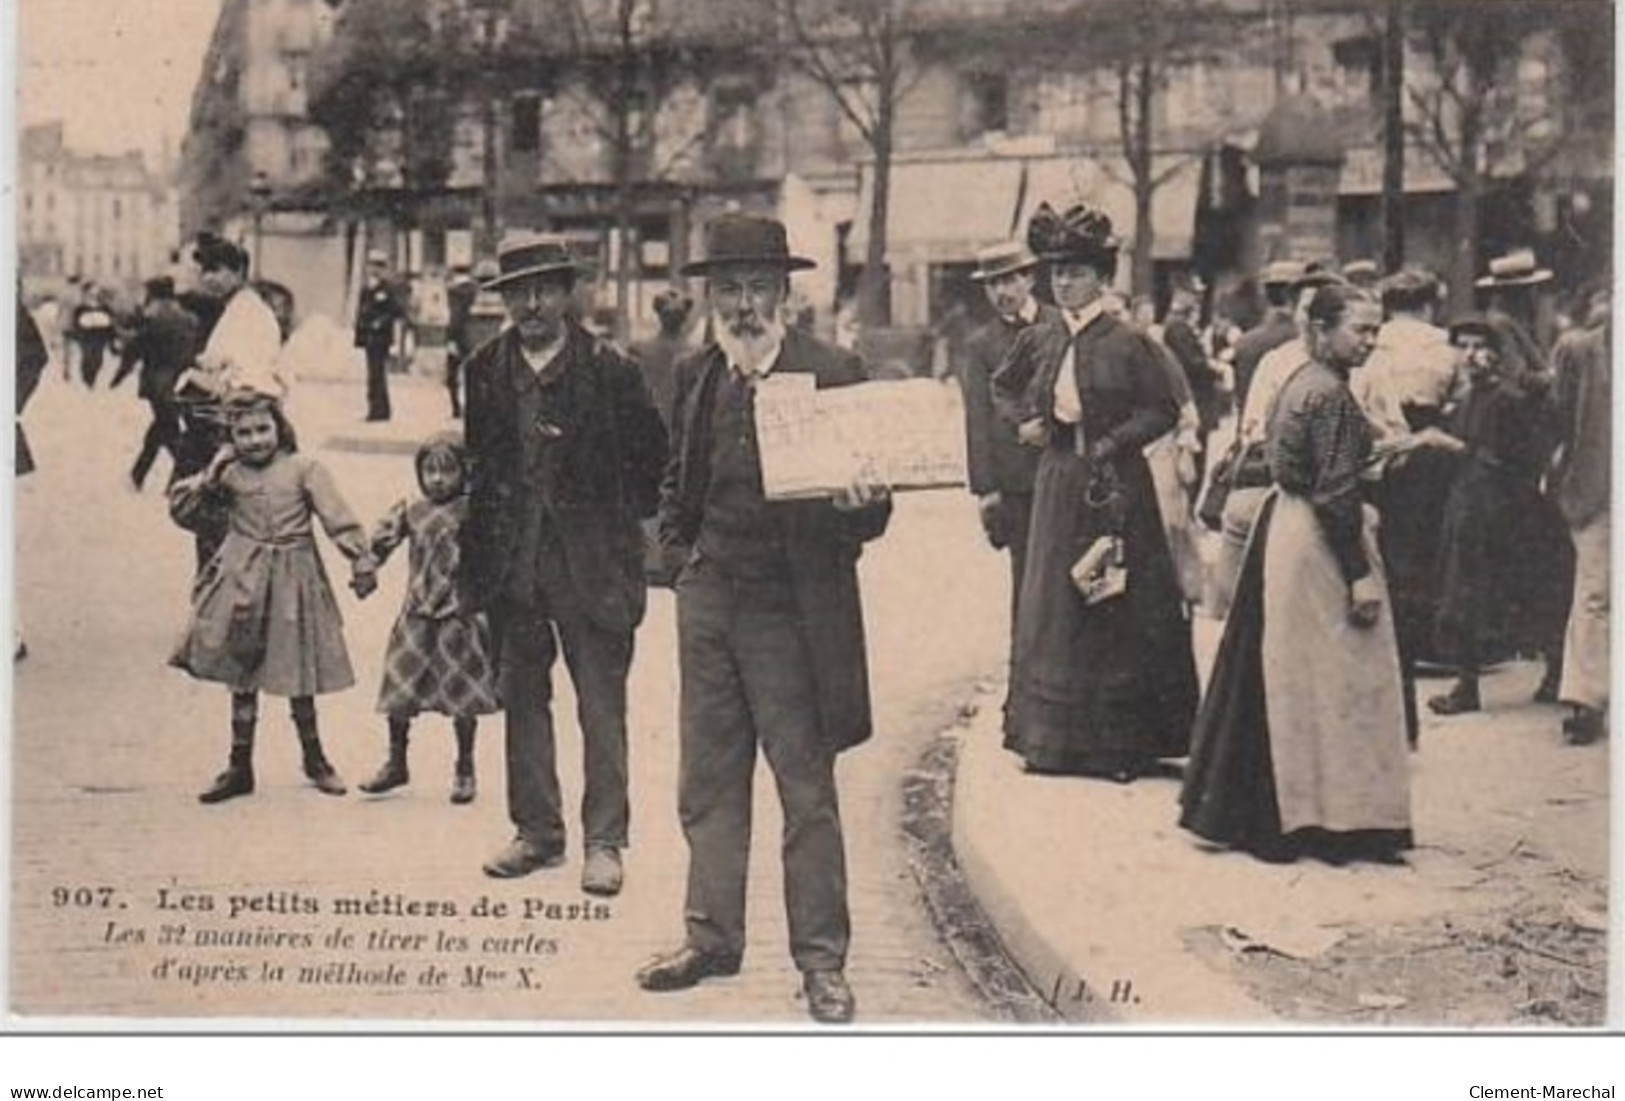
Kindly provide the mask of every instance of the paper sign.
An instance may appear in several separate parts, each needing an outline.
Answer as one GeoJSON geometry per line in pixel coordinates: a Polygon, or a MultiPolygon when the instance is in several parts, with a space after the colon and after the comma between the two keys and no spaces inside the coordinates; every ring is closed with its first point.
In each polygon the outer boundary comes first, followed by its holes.
{"type": "Polygon", "coordinates": [[[823,390],[813,389],[811,376],[788,374],[769,377],[757,386],[755,415],[765,494],[770,500],[832,495],[861,477],[900,490],[965,484],[966,466],[962,421],[952,390],[930,379],[875,381],[823,390]]]}

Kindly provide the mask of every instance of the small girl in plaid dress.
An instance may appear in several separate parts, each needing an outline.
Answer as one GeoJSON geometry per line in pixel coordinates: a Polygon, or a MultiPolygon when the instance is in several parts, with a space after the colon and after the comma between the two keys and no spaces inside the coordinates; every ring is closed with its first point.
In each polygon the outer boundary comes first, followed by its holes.
{"type": "Polygon", "coordinates": [[[458,434],[448,431],[429,438],[418,450],[414,463],[423,498],[397,503],[378,526],[370,542],[371,553],[381,565],[402,542],[410,542],[408,583],[404,604],[388,640],[378,710],[388,717],[389,755],[375,776],[359,786],[370,795],[385,792],[408,783],[407,748],[411,719],[422,711],[451,715],[458,747],[450,801],[464,805],[475,798],[473,751],[478,715],[500,711],[487,624],[482,616],[465,611],[458,593],[459,533],[467,514],[465,450],[458,434]]]}

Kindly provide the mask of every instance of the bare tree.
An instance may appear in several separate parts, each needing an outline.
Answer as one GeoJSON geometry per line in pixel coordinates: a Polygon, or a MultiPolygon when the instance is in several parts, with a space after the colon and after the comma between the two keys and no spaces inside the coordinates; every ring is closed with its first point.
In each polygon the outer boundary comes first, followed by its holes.
{"type": "Polygon", "coordinates": [[[857,294],[859,321],[866,327],[889,323],[887,252],[891,178],[899,106],[920,79],[907,36],[920,21],[909,0],[771,0],[781,31],[786,61],[825,91],[861,137],[873,158],[871,198],[865,259],[857,294]]]}
{"type": "Polygon", "coordinates": [[[1449,278],[1452,309],[1471,308],[1473,284],[1480,268],[1479,239],[1480,210],[1491,170],[1517,157],[1524,172],[1534,172],[1561,149],[1553,114],[1522,111],[1517,103],[1517,62],[1531,33],[1554,28],[1566,7],[1553,4],[1499,6],[1494,18],[1487,18],[1482,5],[1461,0],[1435,0],[1409,8],[1410,40],[1429,64],[1408,70],[1406,92],[1414,114],[1406,126],[1410,134],[1456,185],[1454,248],[1449,278]]]}

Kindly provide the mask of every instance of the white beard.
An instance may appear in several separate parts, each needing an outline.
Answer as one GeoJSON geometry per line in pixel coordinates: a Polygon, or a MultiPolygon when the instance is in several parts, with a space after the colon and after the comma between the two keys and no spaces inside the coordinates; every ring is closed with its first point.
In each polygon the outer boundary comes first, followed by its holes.
{"type": "Polygon", "coordinates": [[[780,350],[785,334],[785,323],[778,317],[760,319],[763,329],[760,334],[747,337],[736,334],[719,320],[713,327],[715,339],[731,363],[750,375],[758,375],[769,369],[780,350]]]}

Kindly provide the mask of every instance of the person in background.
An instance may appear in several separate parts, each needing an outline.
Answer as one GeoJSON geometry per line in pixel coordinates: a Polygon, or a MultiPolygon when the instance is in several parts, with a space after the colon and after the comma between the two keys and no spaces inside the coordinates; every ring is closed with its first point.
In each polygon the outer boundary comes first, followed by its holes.
{"type": "Polygon", "coordinates": [[[862,383],[866,372],[858,358],[786,327],[782,311],[792,272],[814,264],[791,254],[783,223],[760,217],[724,215],[707,224],[705,257],[681,270],[704,278],[713,339],[679,366],[673,457],[661,490],[662,540],[685,560],[677,588],[680,733],[678,811],[689,852],[682,945],[641,968],[635,980],[647,992],[670,992],[738,973],[746,946],[746,912],[754,780],[759,754],[773,773],[783,817],[782,861],[791,958],[801,976],[808,1012],[820,1024],[851,1022],[857,1003],[845,976],[851,929],[836,772],[837,755],[869,738],[872,725],[864,632],[856,565],[864,543],[883,535],[892,510],[888,491],[861,478],[832,497],[777,502],[766,499],[753,411],[759,386],[797,384],[826,388],[862,383]]]}
{"type": "MultiPolygon", "coordinates": [[[[27,404],[40,383],[49,360],[49,355],[45,340],[23,300],[20,289],[17,293],[15,345],[15,439],[15,476],[23,479],[35,471],[35,462],[20,419],[27,404]]],[[[14,634],[14,661],[21,660],[28,655],[23,633],[21,615],[14,602],[13,614],[14,634]]]]}
{"type": "Polygon", "coordinates": [[[1375,299],[1344,284],[1316,289],[1306,309],[1307,364],[1291,374],[1273,403],[1268,430],[1268,458],[1274,485],[1259,512],[1193,737],[1181,798],[1180,826],[1199,836],[1276,863],[1311,854],[1335,863],[1358,859],[1397,863],[1412,842],[1407,751],[1399,665],[1381,562],[1361,497],[1360,474],[1373,449],[1370,430],[1345,381],[1374,345],[1382,314],[1375,299]]]}
{"type": "Polygon", "coordinates": [[[1117,268],[1118,244],[1105,213],[1079,203],[1060,215],[1046,203],[1032,216],[1027,244],[1046,263],[1060,319],[1030,326],[1017,336],[993,382],[1003,416],[1017,425],[1018,438],[1039,451],[1027,560],[1016,619],[1012,682],[1003,743],[1033,772],[1095,776],[1126,783],[1152,770],[1157,759],[1185,756],[1198,693],[1191,632],[1144,448],[1177,426],[1180,408],[1168,384],[1163,354],[1144,332],[1105,313],[1101,301],[1117,268]],[[1127,575],[1126,588],[1097,600],[1082,591],[1108,575],[1112,562],[1127,575]]]}
{"type": "Polygon", "coordinates": [[[1348,284],[1362,290],[1375,293],[1382,278],[1382,271],[1374,260],[1363,258],[1350,260],[1342,266],[1341,276],[1348,284]]]}
{"type": "Polygon", "coordinates": [[[1429,273],[1408,268],[1382,281],[1380,295],[1386,318],[1370,357],[1350,376],[1350,389],[1371,424],[1378,456],[1376,501],[1381,519],[1379,540],[1387,572],[1405,691],[1407,733],[1414,747],[1420,728],[1415,694],[1415,675],[1417,658],[1430,652],[1430,636],[1437,606],[1438,563],[1444,508],[1459,467],[1459,456],[1441,431],[1466,397],[1468,379],[1446,331],[1433,323],[1440,300],[1439,282],[1429,273]]]}
{"type": "MultiPolygon", "coordinates": [[[[685,332],[693,306],[693,299],[675,289],[666,289],[655,296],[653,307],[660,329],[654,337],[634,347],[632,356],[637,362],[669,437],[675,431],[673,426],[677,364],[691,349],[685,332]]],[[[676,580],[675,564],[669,562],[660,544],[657,519],[651,516],[643,521],[645,549],[645,575],[651,585],[668,587],[676,580]]]]}
{"type": "Polygon", "coordinates": [[[1294,315],[1298,281],[1304,276],[1303,265],[1288,261],[1273,261],[1260,272],[1260,282],[1266,302],[1266,311],[1260,323],[1243,334],[1235,345],[1232,358],[1234,401],[1238,418],[1245,408],[1251,383],[1260,361],[1271,350],[1298,337],[1299,331],[1294,315]]]}
{"type": "Polygon", "coordinates": [[[1534,251],[1529,248],[1518,248],[1491,260],[1486,274],[1475,282],[1476,297],[1487,318],[1497,323],[1511,342],[1499,353],[1507,362],[1506,369],[1522,377],[1532,377],[1545,374],[1549,367],[1544,350],[1550,345],[1548,326],[1544,320],[1543,288],[1555,278],[1551,269],[1539,267],[1534,251]]]}
{"type": "Polygon", "coordinates": [[[615,895],[623,884],[622,851],[629,842],[627,687],[636,630],[644,615],[647,598],[639,520],[653,513],[667,456],[667,434],[635,364],[570,317],[580,267],[561,235],[515,234],[499,247],[499,276],[488,285],[500,292],[511,323],[497,337],[482,344],[465,364],[469,503],[460,558],[467,612],[487,611],[498,652],[500,691],[506,710],[507,805],[515,836],[483,869],[494,878],[516,878],[563,862],[567,829],[556,763],[552,676],[562,649],[578,703],[584,764],[582,889],[589,894],[615,895]]]}
{"type": "Polygon", "coordinates": [[[135,334],[124,351],[120,374],[139,364],[138,396],[148,403],[152,418],[129,476],[138,493],[161,449],[169,452],[172,464],[178,461],[181,449],[181,421],[175,402],[176,385],[183,371],[191,366],[201,346],[198,321],[176,301],[173,278],[160,275],[146,282],[147,303],[135,334]]]}
{"type": "Polygon", "coordinates": [[[391,408],[388,387],[388,361],[396,339],[398,325],[406,322],[406,313],[389,282],[389,258],[380,249],[368,252],[365,280],[358,302],[353,344],[364,351],[366,362],[367,422],[381,422],[391,420],[391,408]]]}
{"type": "Polygon", "coordinates": [[[660,328],[654,337],[636,346],[634,352],[652,399],[669,433],[672,429],[673,406],[675,399],[675,370],[677,362],[691,350],[686,335],[688,321],[693,308],[693,300],[679,290],[667,289],[656,295],[652,305],[660,328]]]}
{"type": "Polygon", "coordinates": [[[1162,328],[1161,341],[1184,372],[1199,419],[1196,441],[1196,476],[1188,490],[1193,495],[1200,484],[1206,468],[1205,446],[1208,437],[1218,425],[1224,411],[1224,397],[1221,391],[1223,374],[1213,366],[1196,328],[1200,304],[1196,293],[1187,287],[1174,290],[1162,328]]]}
{"type": "Polygon", "coordinates": [[[1546,374],[1530,372],[1510,323],[1498,317],[1471,316],[1452,323],[1449,336],[1464,357],[1471,381],[1468,395],[1444,434],[1465,457],[1445,505],[1440,547],[1440,602],[1434,630],[1441,656],[1457,668],[1457,681],[1449,693],[1430,698],[1427,706],[1438,715],[1453,715],[1480,710],[1479,676],[1484,665],[1497,658],[1532,649],[1544,656],[1545,674],[1535,693],[1535,702],[1557,702],[1562,662],[1562,644],[1574,579],[1574,551],[1562,516],[1540,486],[1561,440],[1561,426],[1546,374]]]}
{"type": "Polygon", "coordinates": [[[450,400],[452,419],[459,419],[462,415],[462,396],[461,381],[462,365],[473,351],[472,309],[479,293],[479,284],[471,274],[468,265],[460,264],[453,267],[447,290],[446,386],[450,400]]]}
{"type": "Polygon", "coordinates": [[[1611,411],[1611,347],[1610,294],[1606,285],[1590,294],[1585,326],[1561,340],[1554,352],[1558,410],[1563,434],[1561,448],[1551,480],[1552,491],[1568,523],[1575,551],[1575,586],[1565,637],[1563,673],[1557,697],[1573,710],[1563,723],[1564,740],[1573,745],[1589,744],[1606,734],[1610,684],[1611,411]]]}
{"type": "MultiPolygon", "coordinates": [[[[1011,569],[1010,629],[1012,641],[1025,564],[1038,452],[1020,443],[1015,425],[997,416],[992,380],[1021,331],[1037,322],[1059,320],[1056,308],[1038,303],[1033,293],[1038,259],[1018,240],[980,250],[976,257],[977,268],[969,278],[980,285],[996,315],[973,331],[958,369],[965,419],[968,489],[976,496],[984,534],[995,549],[1008,549],[1011,569]]],[[[1011,386],[1025,385],[1012,378],[1011,386]]]]}
{"type": "Polygon", "coordinates": [[[74,330],[80,350],[80,363],[81,379],[87,389],[93,390],[101,371],[107,351],[112,347],[116,334],[115,320],[111,303],[111,291],[93,284],[87,284],[85,301],[74,311],[74,330]]]}

